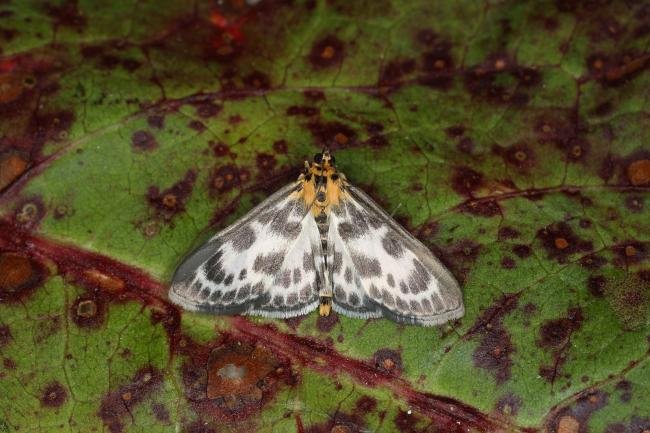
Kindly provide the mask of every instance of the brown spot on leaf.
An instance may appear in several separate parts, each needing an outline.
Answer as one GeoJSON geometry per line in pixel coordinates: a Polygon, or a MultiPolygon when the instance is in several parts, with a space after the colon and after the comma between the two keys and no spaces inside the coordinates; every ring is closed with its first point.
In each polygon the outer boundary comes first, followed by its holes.
{"type": "Polygon", "coordinates": [[[14,153],[7,153],[9,154],[0,155],[0,191],[1,191],[13,183],[27,168],[29,164],[29,160],[18,154],[14,153]]]}
{"type": "Polygon", "coordinates": [[[334,66],[340,64],[344,56],[344,44],[335,35],[329,35],[315,42],[312,47],[309,57],[310,62],[314,67],[319,69],[334,66]]]}
{"type": "Polygon", "coordinates": [[[45,387],[42,392],[40,398],[41,406],[49,408],[55,408],[59,407],[64,404],[67,398],[67,392],[65,388],[60,383],[56,382],[52,382],[45,387]]]}
{"type": "Polygon", "coordinates": [[[636,196],[630,196],[626,197],[625,202],[626,207],[632,212],[635,213],[639,213],[643,211],[644,207],[644,197],[642,196],[638,196],[634,195],[636,196]]]}
{"type": "Polygon", "coordinates": [[[37,262],[23,255],[10,252],[2,252],[0,255],[0,303],[19,302],[31,294],[45,279],[47,272],[44,266],[37,262]]]}
{"type": "Polygon", "coordinates": [[[170,423],[170,415],[167,409],[164,404],[158,403],[153,403],[151,407],[156,420],[164,424],[170,423]]]}
{"type": "Polygon", "coordinates": [[[463,212],[466,212],[471,214],[480,216],[485,217],[492,217],[497,216],[502,214],[500,204],[495,200],[472,200],[462,205],[459,209],[463,212]]]}
{"type": "Polygon", "coordinates": [[[123,432],[125,422],[132,422],[131,415],[136,408],[136,406],[152,394],[155,390],[159,389],[163,379],[162,373],[152,366],[148,366],[138,370],[130,382],[113,391],[110,392],[102,398],[98,415],[102,420],[103,423],[111,433],[123,432]]]}
{"type": "Polygon", "coordinates": [[[637,160],[630,163],[627,168],[627,176],[630,183],[635,186],[644,186],[650,184],[650,159],[640,159],[642,160],[637,160]]]}
{"type": "Polygon", "coordinates": [[[18,226],[28,229],[34,229],[46,214],[45,207],[40,197],[33,197],[20,201],[16,206],[14,212],[14,219],[18,226]]]}
{"type": "Polygon", "coordinates": [[[84,328],[98,328],[103,324],[106,312],[106,303],[102,297],[90,295],[83,295],[75,300],[71,306],[70,311],[70,317],[77,326],[84,328]]]}
{"type": "Polygon", "coordinates": [[[355,131],[346,125],[336,121],[328,122],[313,121],[307,125],[311,133],[320,147],[328,147],[332,150],[336,150],[345,148],[352,147],[358,144],[355,131]]]}
{"type": "Polygon", "coordinates": [[[459,194],[471,197],[474,193],[477,190],[482,186],[484,181],[482,174],[468,167],[459,167],[455,169],[451,179],[452,187],[459,194]]]}
{"type": "Polygon", "coordinates": [[[583,320],[582,310],[577,307],[568,310],[567,317],[544,322],[539,333],[538,346],[552,351],[553,359],[551,365],[543,365],[539,367],[539,375],[552,384],[560,376],[562,366],[566,361],[566,357],[565,353],[569,345],[571,335],[580,328],[583,320]]]}
{"type": "Polygon", "coordinates": [[[248,172],[245,170],[241,170],[236,166],[232,164],[227,164],[229,165],[222,166],[213,170],[209,178],[209,188],[213,195],[219,194],[230,191],[241,184],[242,180],[242,176],[244,176],[246,181],[248,177],[248,172]]]}
{"type": "Polygon", "coordinates": [[[256,163],[258,168],[261,175],[266,176],[270,175],[274,169],[277,163],[276,159],[272,154],[264,153],[258,153],[256,157],[256,163]]]}
{"type": "Polygon", "coordinates": [[[470,240],[462,240],[444,250],[444,254],[438,254],[438,256],[442,258],[448,268],[453,270],[453,273],[462,280],[466,279],[479,254],[481,249],[481,245],[470,240]]]}
{"type": "Polygon", "coordinates": [[[318,316],[316,323],[317,328],[322,332],[327,333],[331,331],[339,322],[339,316],[335,311],[331,311],[329,315],[325,316],[318,316]]]}
{"type": "Polygon", "coordinates": [[[616,389],[621,392],[620,399],[621,401],[625,403],[630,401],[632,397],[632,383],[626,380],[620,380],[616,385],[616,389]]]}
{"type": "Polygon", "coordinates": [[[50,3],[45,5],[45,13],[52,19],[53,23],[56,27],[69,27],[75,29],[78,33],[85,29],[87,22],[87,20],[83,12],[79,10],[77,0],[66,0],[62,3],[57,5],[50,3]]]}
{"type": "Polygon", "coordinates": [[[501,261],[501,267],[505,269],[513,269],[516,267],[516,263],[512,258],[508,257],[504,257],[501,261]]]}
{"type": "Polygon", "coordinates": [[[604,295],[604,291],[606,284],[605,278],[601,274],[596,276],[590,276],[587,282],[588,289],[591,294],[595,297],[601,297],[604,295]]]}
{"type": "Polygon", "coordinates": [[[467,334],[473,338],[479,338],[479,345],[473,352],[473,362],[474,366],[481,368],[492,374],[498,385],[505,382],[511,377],[511,368],[513,363],[511,357],[515,350],[508,332],[503,323],[504,317],[515,309],[518,303],[518,295],[512,294],[503,296],[491,306],[483,311],[467,334]]]}
{"type": "Polygon", "coordinates": [[[360,397],[357,401],[355,406],[357,410],[362,416],[368,413],[373,411],[377,406],[377,402],[375,398],[365,395],[360,397]]]}
{"type": "Polygon", "coordinates": [[[539,339],[538,344],[542,347],[557,349],[562,347],[567,343],[568,339],[572,333],[580,328],[583,318],[581,310],[577,308],[569,310],[567,317],[548,321],[545,322],[540,329],[539,339]]]}
{"type": "Polygon", "coordinates": [[[517,414],[522,404],[521,398],[513,394],[506,394],[497,401],[496,408],[497,412],[503,415],[510,417],[515,417],[517,414]]]}
{"type": "Polygon", "coordinates": [[[604,407],[607,403],[609,395],[599,390],[586,390],[581,393],[577,399],[573,400],[565,406],[560,408],[553,413],[546,426],[547,431],[557,433],[581,433],[586,430],[589,419],[594,412],[604,407]]]}
{"type": "Polygon", "coordinates": [[[287,108],[286,113],[289,116],[302,116],[309,117],[316,116],[320,114],[320,109],[316,107],[291,105],[287,108]]]}
{"type": "Polygon", "coordinates": [[[561,263],[565,263],[569,256],[577,252],[590,252],[593,248],[591,241],[582,240],[575,234],[569,225],[564,222],[557,222],[537,231],[537,238],[540,239],[550,258],[554,258],[561,263]]]}
{"type": "Polygon", "coordinates": [[[150,151],[156,148],[158,144],[154,136],[150,132],[142,130],[134,132],[131,139],[134,149],[138,151],[150,151]]]}
{"type": "Polygon", "coordinates": [[[499,229],[498,234],[498,239],[501,240],[512,239],[516,238],[520,236],[520,232],[516,229],[508,226],[504,226],[499,229]]]}
{"type": "Polygon", "coordinates": [[[219,419],[240,419],[258,411],[277,393],[281,383],[294,383],[288,362],[280,359],[272,352],[263,347],[238,341],[231,341],[211,351],[204,362],[194,353],[194,359],[183,366],[183,383],[186,395],[198,412],[219,419]]]}
{"type": "Polygon", "coordinates": [[[0,348],[1,348],[9,344],[13,338],[10,327],[7,325],[0,325],[0,348]]]}
{"type": "Polygon", "coordinates": [[[626,241],[612,247],[613,252],[618,256],[614,260],[614,264],[623,267],[627,267],[627,266],[640,263],[646,260],[647,256],[647,249],[646,244],[636,241],[626,241]]]}
{"type": "Polygon", "coordinates": [[[376,351],[373,356],[373,363],[375,367],[382,371],[396,375],[401,374],[403,368],[402,363],[401,357],[399,353],[391,349],[384,348],[376,351]]]}
{"type": "Polygon", "coordinates": [[[286,140],[280,139],[282,140],[278,140],[273,143],[273,148],[276,153],[282,154],[286,154],[288,150],[288,144],[286,140]]]}
{"type": "Polygon", "coordinates": [[[157,216],[169,221],[175,216],[185,210],[185,204],[191,192],[197,176],[195,170],[188,170],[185,174],[184,178],[161,192],[157,186],[149,186],[147,194],[147,200],[149,204],[155,211],[157,216]]]}
{"type": "Polygon", "coordinates": [[[271,86],[270,80],[267,75],[259,71],[254,71],[249,74],[244,78],[244,82],[248,88],[252,89],[263,90],[269,89],[271,86]]]}
{"type": "Polygon", "coordinates": [[[525,143],[521,142],[506,148],[499,146],[494,146],[493,148],[496,154],[500,156],[509,164],[521,170],[527,170],[534,166],[536,161],[535,154],[531,147],[525,143]]]}

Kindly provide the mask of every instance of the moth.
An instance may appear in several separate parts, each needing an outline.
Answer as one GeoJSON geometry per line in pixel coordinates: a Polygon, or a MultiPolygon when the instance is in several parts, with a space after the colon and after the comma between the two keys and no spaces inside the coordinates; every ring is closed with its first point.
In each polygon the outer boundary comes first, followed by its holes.
{"type": "Polygon", "coordinates": [[[461,317],[465,312],[460,288],[453,276],[427,248],[403,228],[362,191],[349,183],[344,175],[335,168],[335,157],[326,150],[315,155],[313,162],[305,162],[305,168],[296,181],[280,189],[233,224],[215,235],[185,258],[174,274],[169,293],[170,300],[187,310],[229,315],[233,314],[258,315],[275,318],[286,318],[306,314],[319,307],[320,316],[328,316],[332,310],[356,318],[371,318],[386,317],[398,322],[428,326],[436,325],[461,317]]]}

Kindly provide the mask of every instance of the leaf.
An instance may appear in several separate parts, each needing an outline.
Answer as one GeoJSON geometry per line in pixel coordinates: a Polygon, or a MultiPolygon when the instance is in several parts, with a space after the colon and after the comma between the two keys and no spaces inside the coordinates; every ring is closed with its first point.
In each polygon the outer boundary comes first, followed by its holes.
{"type": "Polygon", "coordinates": [[[650,429],[648,389],[650,244],[649,193],[647,8],[640,3],[518,2],[367,2],[243,3],[125,2],[98,4],[68,0],[48,3],[4,2],[0,7],[0,357],[0,431],[223,431],[557,431],[635,432],[650,429]],[[461,320],[436,329],[313,314],[288,321],[200,315],[179,311],[166,300],[167,285],[176,264],[196,242],[235,220],[271,192],[295,178],[304,160],[326,145],[335,151],[339,167],[445,261],[462,284],[467,312],[461,320]]]}

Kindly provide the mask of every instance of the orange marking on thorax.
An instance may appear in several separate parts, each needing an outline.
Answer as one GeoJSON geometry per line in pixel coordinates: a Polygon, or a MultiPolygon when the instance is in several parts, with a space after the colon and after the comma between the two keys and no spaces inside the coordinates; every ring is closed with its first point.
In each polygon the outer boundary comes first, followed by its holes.
{"type": "Polygon", "coordinates": [[[315,217],[323,211],[329,214],[331,205],[337,206],[343,197],[343,193],[341,189],[341,185],[345,178],[342,174],[338,173],[334,167],[328,164],[322,166],[312,163],[309,168],[309,172],[310,176],[309,180],[303,180],[302,198],[307,206],[312,206],[311,211],[315,217]],[[316,180],[320,175],[325,179],[325,186],[322,190],[325,194],[325,201],[317,201],[318,192],[316,180]],[[338,174],[339,178],[334,180],[330,177],[334,174],[338,174]]]}

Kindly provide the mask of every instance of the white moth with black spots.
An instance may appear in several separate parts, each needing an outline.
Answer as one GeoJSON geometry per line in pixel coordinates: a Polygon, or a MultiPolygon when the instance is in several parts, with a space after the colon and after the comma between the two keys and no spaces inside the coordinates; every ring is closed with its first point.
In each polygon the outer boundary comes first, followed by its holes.
{"type": "Polygon", "coordinates": [[[461,289],[453,276],[427,248],[404,229],[363,192],[348,183],[344,175],[335,169],[333,156],[326,151],[317,155],[295,182],[286,186],[268,198],[235,223],[211,238],[208,242],[189,254],[176,270],[169,293],[170,300],[186,309],[219,314],[243,314],[285,318],[306,314],[319,306],[320,315],[329,315],[332,308],[339,313],[358,318],[388,317],[398,322],[428,326],[440,324],[461,317],[464,313],[461,289]]]}

